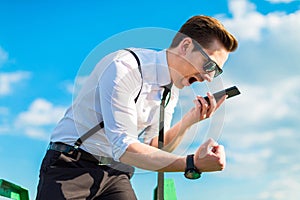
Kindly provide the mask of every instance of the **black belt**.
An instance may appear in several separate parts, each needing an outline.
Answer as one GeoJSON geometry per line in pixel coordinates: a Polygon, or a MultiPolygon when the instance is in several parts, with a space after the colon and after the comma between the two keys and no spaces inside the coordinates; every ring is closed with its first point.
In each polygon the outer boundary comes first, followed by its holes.
{"type": "Polygon", "coordinates": [[[99,156],[91,154],[79,148],[75,148],[74,146],[68,145],[61,142],[50,142],[48,149],[51,150],[58,151],[65,154],[66,155],[77,160],[83,160],[87,161],[92,162],[98,165],[110,165],[116,163],[118,163],[112,159],[113,158],[107,157],[99,156]]]}

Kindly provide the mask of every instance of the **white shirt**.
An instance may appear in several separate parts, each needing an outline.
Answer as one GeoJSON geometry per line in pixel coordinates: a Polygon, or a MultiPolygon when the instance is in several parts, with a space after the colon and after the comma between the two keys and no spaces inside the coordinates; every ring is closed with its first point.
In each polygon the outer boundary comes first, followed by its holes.
{"type": "MultiPolygon", "coordinates": [[[[71,107],[66,111],[65,115],[55,128],[51,136],[51,142],[63,142],[67,144],[73,145],[76,140],[90,129],[100,122],[104,120],[105,127],[84,141],[81,148],[93,154],[102,156],[111,157],[118,161],[130,144],[138,142],[150,143],[153,137],[158,136],[159,122],[159,109],[163,90],[162,86],[169,84],[171,81],[166,56],[166,50],[161,51],[157,51],[146,49],[132,49],[137,55],[140,61],[141,65],[143,80],[141,78],[141,74],[138,69],[138,65],[136,60],[130,52],[123,50],[118,51],[108,55],[99,62],[85,82],[71,107]],[[134,101],[138,94],[141,88],[141,92],[136,103],[134,101]],[[143,136],[138,137],[142,130],[144,130],[143,136]]],[[[178,100],[178,89],[172,86],[170,102],[165,109],[165,132],[170,128],[173,112],[178,100]]]]}

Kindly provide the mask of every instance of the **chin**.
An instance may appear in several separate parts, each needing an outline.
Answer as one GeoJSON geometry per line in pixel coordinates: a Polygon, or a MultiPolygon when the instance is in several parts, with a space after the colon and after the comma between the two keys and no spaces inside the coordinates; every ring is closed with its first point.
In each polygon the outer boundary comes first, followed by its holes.
{"type": "Polygon", "coordinates": [[[174,83],[174,86],[179,89],[181,89],[185,87],[182,83],[174,83]]]}
{"type": "Polygon", "coordinates": [[[174,85],[179,89],[181,89],[185,87],[184,85],[174,85]]]}

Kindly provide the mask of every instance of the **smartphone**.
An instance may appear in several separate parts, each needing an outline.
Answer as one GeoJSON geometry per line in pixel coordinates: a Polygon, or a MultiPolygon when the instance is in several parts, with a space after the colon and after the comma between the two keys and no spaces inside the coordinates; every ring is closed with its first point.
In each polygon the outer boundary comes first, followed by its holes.
{"type": "MultiPolygon", "coordinates": [[[[239,90],[236,86],[232,86],[232,87],[226,89],[213,94],[214,98],[215,97],[217,103],[224,95],[228,95],[227,99],[237,95],[241,94],[239,90]]],[[[210,104],[210,102],[208,97],[206,95],[204,98],[208,103],[209,106],[210,104]]]]}

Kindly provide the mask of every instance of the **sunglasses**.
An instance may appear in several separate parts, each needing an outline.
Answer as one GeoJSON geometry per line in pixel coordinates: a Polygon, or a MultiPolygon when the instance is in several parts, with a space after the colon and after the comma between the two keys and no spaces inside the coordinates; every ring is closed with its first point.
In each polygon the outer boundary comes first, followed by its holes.
{"type": "Polygon", "coordinates": [[[215,61],[212,60],[198,44],[196,44],[194,45],[197,50],[201,52],[200,53],[207,59],[207,61],[204,65],[203,68],[205,72],[209,73],[215,71],[214,78],[220,75],[223,71],[218,65],[215,61]]]}

